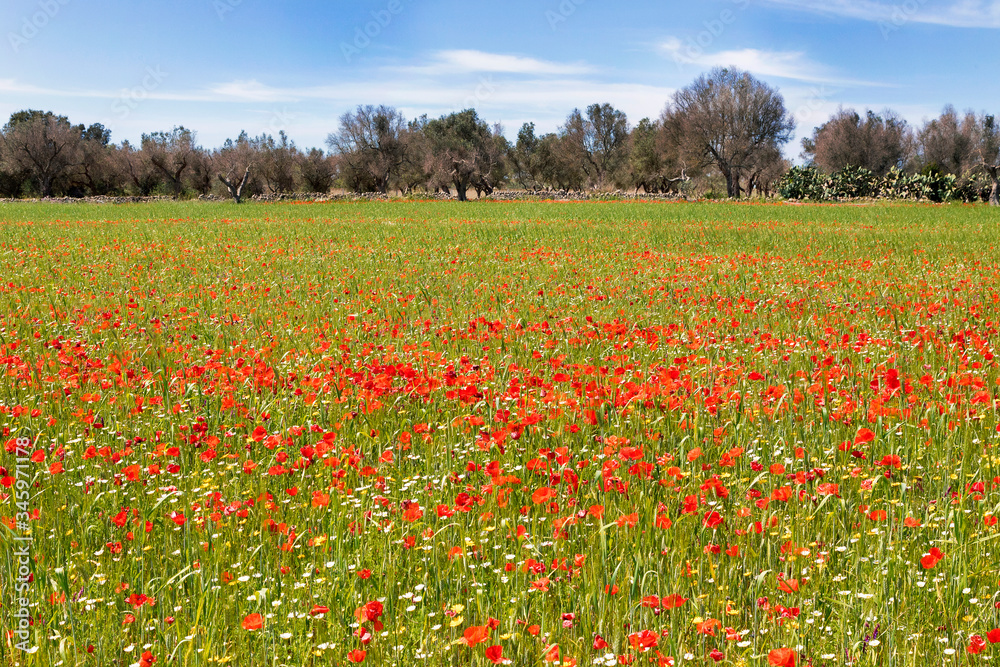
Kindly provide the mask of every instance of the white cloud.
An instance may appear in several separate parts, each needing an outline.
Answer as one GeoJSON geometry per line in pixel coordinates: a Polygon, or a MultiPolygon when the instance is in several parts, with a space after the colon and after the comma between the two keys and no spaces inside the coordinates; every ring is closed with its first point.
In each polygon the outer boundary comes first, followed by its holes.
{"type": "Polygon", "coordinates": [[[395,106],[409,118],[424,114],[434,117],[473,106],[487,122],[502,122],[508,135],[513,137],[525,119],[535,122],[538,133],[554,131],[564,123],[571,109],[607,102],[626,112],[633,123],[644,117],[658,117],[675,89],[646,83],[602,80],[598,77],[566,76],[528,76],[513,72],[485,73],[439,73],[434,76],[417,76],[397,71],[393,76],[387,71],[376,80],[347,81],[315,86],[284,86],[253,79],[221,82],[201,88],[149,91],[128,114],[116,113],[123,91],[43,88],[10,79],[0,79],[0,93],[10,102],[30,98],[30,106],[56,105],[61,110],[67,99],[78,99],[71,117],[102,122],[113,130],[114,138],[137,140],[142,132],[167,128],[179,123],[199,131],[199,140],[211,147],[245,129],[253,134],[264,131],[274,133],[283,128],[302,146],[321,145],[327,133],[336,129],[338,115],[358,104],[374,103],[395,106]]]}
{"type": "Polygon", "coordinates": [[[491,53],[475,50],[444,50],[433,54],[429,63],[425,65],[409,68],[409,71],[431,74],[454,73],[499,73],[533,75],[560,75],[569,76],[587,74],[594,71],[592,67],[578,63],[573,64],[556,62],[521,56],[491,53]]]}
{"type": "Polygon", "coordinates": [[[660,46],[661,52],[673,59],[680,65],[695,65],[706,68],[734,66],[760,76],[784,78],[794,80],[838,85],[867,86],[884,85],[870,82],[846,79],[838,75],[828,67],[810,60],[802,51],[773,51],[750,48],[710,52],[693,43],[685,43],[673,36],[664,41],[660,46]]]}
{"type": "Polygon", "coordinates": [[[762,0],[765,4],[792,9],[845,17],[880,23],[885,30],[891,30],[912,22],[966,28],[1000,28],[1000,0],[951,0],[946,2],[941,0],[910,0],[906,2],[886,2],[878,0],[762,0]]]}

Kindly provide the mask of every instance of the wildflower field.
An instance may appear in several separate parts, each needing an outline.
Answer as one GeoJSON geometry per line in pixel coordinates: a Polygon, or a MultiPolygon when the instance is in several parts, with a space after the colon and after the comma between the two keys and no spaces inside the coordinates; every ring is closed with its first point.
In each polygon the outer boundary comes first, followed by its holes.
{"type": "Polygon", "coordinates": [[[1000,325],[1000,221],[995,210],[969,206],[475,203],[440,202],[283,205],[171,203],[128,206],[0,204],[0,521],[0,666],[295,665],[899,665],[978,664],[1000,653],[1000,481],[997,342],[1000,325]]]}

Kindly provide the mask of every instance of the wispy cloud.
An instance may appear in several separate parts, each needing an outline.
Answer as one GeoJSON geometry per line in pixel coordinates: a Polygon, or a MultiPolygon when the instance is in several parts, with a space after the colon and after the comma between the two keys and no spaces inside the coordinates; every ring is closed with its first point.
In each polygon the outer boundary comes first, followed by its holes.
{"type": "Polygon", "coordinates": [[[429,60],[425,63],[406,68],[406,72],[424,74],[491,73],[515,74],[541,76],[572,76],[593,73],[594,67],[580,63],[563,63],[516,55],[491,53],[475,50],[443,50],[432,54],[429,60]]]}
{"type": "Polygon", "coordinates": [[[908,22],[913,22],[964,28],[981,28],[1000,29],[1000,0],[933,0],[910,0],[906,2],[886,2],[878,0],[762,0],[764,4],[796,10],[896,25],[908,22]]]}
{"type": "Polygon", "coordinates": [[[676,37],[671,37],[660,44],[661,52],[682,64],[690,64],[705,68],[734,66],[760,76],[781,78],[806,82],[831,84],[841,86],[880,86],[884,84],[865,81],[854,80],[840,76],[831,68],[811,60],[802,51],[775,51],[750,48],[712,52],[706,52],[699,49],[693,50],[686,44],[676,37]]]}
{"type": "MultiPolygon", "coordinates": [[[[657,117],[676,89],[642,82],[610,81],[594,76],[529,75],[520,71],[487,72],[482,74],[478,71],[465,73],[436,72],[432,75],[415,76],[399,70],[393,78],[381,78],[376,90],[368,80],[347,81],[315,86],[282,86],[254,79],[232,80],[196,88],[151,91],[146,98],[176,105],[195,104],[200,108],[223,106],[230,124],[244,122],[255,128],[249,117],[260,109],[286,106],[301,110],[303,119],[313,114],[325,116],[330,124],[341,111],[360,103],[374,103],[395,106],[409,116],[424,114],[434,116],[473,106],[488,120],[501,122],[515,130],[526,116],[537,123],[540,131],[552,131],[564,122],[570,110],[596,103],[608,102],[623,110],[635,121],[645,116],[657,117]],[[485,79],[489,82],[488,95],[476,98],[476,91],[485,79]]],[[[0,94],[30,95],[39,104],[50,104],[53,99],[90,99],[101,108],[106,99],[110,124],[118,131],[119,120],[110,117],[110,102],[121,98],[121,90],[83,89],[43,87],[22,83],[15,79],[0,79],[0,94]]],[[[149,113],[168,115],[163,106],[149,109],[149,113]]],[[[181,111],[192,107],[170,106],[181,111]]]]}

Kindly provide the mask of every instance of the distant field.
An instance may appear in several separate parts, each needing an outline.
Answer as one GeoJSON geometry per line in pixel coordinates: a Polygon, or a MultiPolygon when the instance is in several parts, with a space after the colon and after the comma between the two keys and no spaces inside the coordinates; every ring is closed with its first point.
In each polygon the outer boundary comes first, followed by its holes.
{"type": "Polygon", "coordinates": [[[128,206],[0,204],[0,419],[6,444],[0,459],[1,666],[290,665],[706,665],[926,665],[975,663],[996,653],[1000,635],[1000,480],[997,341],[1000,329],[1000,214],[983,206],[826,205],[439,203],[245,204],[170,203],[128,206]]]}

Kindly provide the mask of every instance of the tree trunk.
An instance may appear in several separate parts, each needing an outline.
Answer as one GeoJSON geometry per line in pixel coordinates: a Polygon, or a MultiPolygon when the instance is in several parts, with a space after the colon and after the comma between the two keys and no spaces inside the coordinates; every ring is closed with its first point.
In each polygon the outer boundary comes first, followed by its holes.
{"type": "Polygon", "coordinates": [[[53,183],[54,179],[48,175],[43,175],[39,180],[39,189],[42,198],[49,198],[53,196],[53,183]]]}
{"type": "Polygon", "coordinates": [[[454,183],[456,189],[458,200],[463,202],[468,201],[467,194],[468,184],[457,180],[454,183]]]}
{"type": "Polygon", "coordinates": [[[991,206],[1000,206],[1000,168],[993,168],[989,170],[989,174],[992,180],[992,184],[989,202],[991,206]]]}
{"type": "Polygon", "coordinates": [[[248,165],[241,182],[237,185],[236,183],[231,181],[226,177],[221,174],[218,175],[219,180],[225,185],[236,204],[241,203],[241,200],[244,189],[249,179],[251,169],[248,165]]]}
{"type": "Polygon", "coordinates": [[[727,187],[727,194],[729,198],[736,199],[740,199],[740,187],[738,174],[731,170],[728,170],[723,173],[726,179],[727,187]]]}

